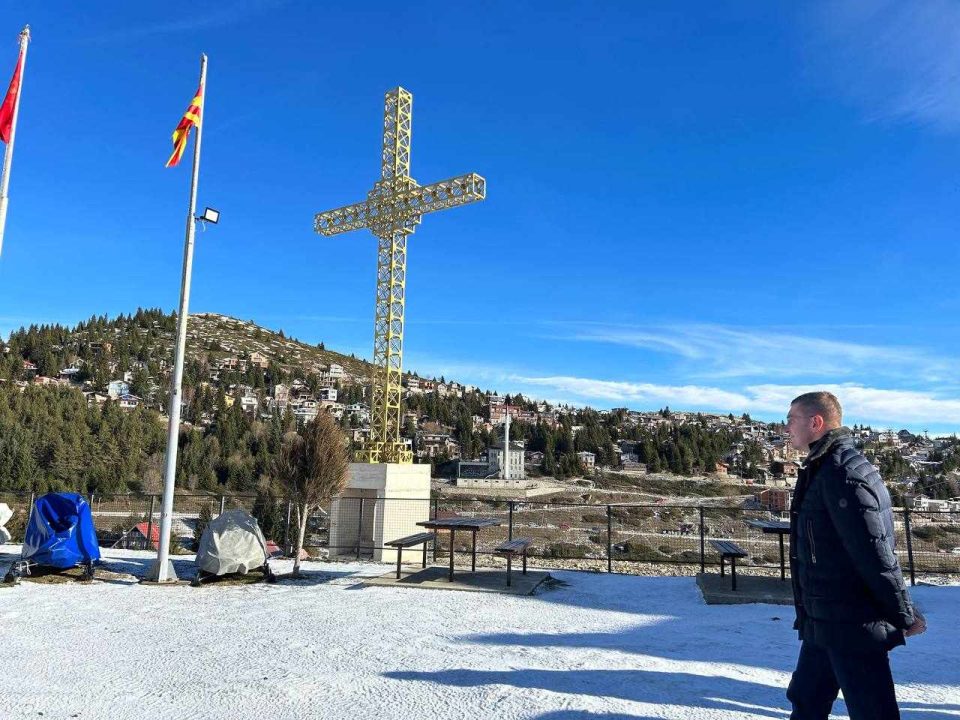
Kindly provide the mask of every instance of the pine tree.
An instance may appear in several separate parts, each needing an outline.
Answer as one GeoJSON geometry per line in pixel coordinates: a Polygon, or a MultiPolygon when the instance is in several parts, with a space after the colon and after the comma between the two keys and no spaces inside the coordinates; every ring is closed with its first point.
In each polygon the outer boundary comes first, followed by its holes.
{"type": "Polygon", "coordinates": [[[201,507],[198,519],[194,528],[193,536],[195,548],[199,549],[200,541],[204,532],[212,519],[212,513],[210,503],[204,503],[201,507]]]}

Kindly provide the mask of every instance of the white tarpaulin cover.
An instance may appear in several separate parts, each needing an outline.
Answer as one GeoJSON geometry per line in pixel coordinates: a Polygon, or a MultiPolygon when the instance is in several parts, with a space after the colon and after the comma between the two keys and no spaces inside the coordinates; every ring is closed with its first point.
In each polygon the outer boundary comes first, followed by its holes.
{"type": "Polygon", "coordinates": [[[196,557],[196,562],[200,570],[217,576],[232,573],[246,574],[249,570],[262,567],[267,559],[266,541],[255,518],[243,510],[230,510],[211,520],[201,537],[196,557]]]}
{"type": "Polygon", "coordinates": [[[4,527],[7,522],[12,516],[13,512],[6,503],[0,503],[0,544],[8,543],[11,538],[11,533],[4,527]]]}

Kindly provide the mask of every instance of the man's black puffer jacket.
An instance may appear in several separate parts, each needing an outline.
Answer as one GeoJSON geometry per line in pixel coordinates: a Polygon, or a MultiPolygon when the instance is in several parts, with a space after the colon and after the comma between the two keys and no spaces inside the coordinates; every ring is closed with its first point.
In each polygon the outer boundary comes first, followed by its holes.
{"type": "Polygon", "coordinates": [[[801,638],[823,646],[854,651],[888,649],[904,643],[903,631],[914,622],[913,609],[894,549],[894,528],[890,497],[877,470],[855,446],[849,430],[838,427],[811,445],[809,455],[799,475],[791,512],[790,559],[798,629],[801,638]]]}

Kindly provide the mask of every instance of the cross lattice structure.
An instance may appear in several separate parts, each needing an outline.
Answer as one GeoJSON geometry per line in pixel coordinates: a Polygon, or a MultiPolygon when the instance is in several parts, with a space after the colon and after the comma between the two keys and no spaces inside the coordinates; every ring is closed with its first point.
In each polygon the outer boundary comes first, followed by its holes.
{"type": "Polygon", "coordinates": [[[406,287],[407,239],[415,230],[424,214],[482,200],[485,196],[485,180],[474,172],[421,187],[409,174],[412,127],[412,94],[399,86],[385,94],[381,170],[381,176],[363,202],[319,213],[315,217],[315,231],[327,237],[367,227],[378,239],[377,273],[370,438],[357,453],[357,461],[373,463],[412,463],[412,451],[401,440],[402,361],[406,287]]]}

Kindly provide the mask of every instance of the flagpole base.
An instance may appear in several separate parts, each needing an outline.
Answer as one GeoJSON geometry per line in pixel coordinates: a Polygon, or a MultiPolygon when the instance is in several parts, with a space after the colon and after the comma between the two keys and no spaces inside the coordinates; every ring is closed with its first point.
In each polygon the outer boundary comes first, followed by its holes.
{"type": "Polygon", "coordinates": [[[159,578],[160,574],[160,565],[159,561],[155,561],[144,581],[161,584],[172,583],[171,584],[177,583],[179,579],[175,571],[172,559],[167,561],[167,575],[166,580],[162,583],[159,578]]]}

